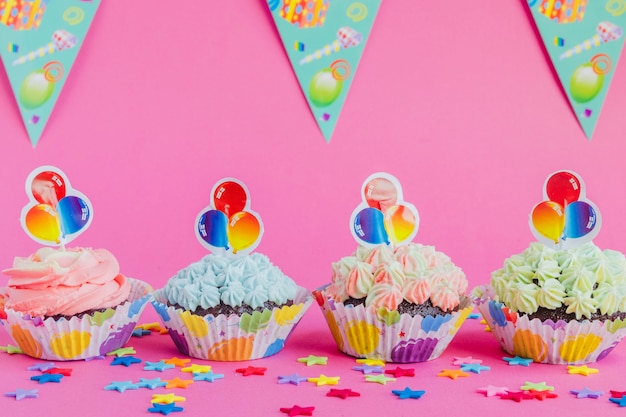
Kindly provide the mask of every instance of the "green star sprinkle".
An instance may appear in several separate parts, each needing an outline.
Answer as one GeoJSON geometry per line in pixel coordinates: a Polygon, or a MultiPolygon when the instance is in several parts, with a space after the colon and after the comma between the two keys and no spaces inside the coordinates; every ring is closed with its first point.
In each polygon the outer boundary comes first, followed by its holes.
{"type": "Polygon", "coordinates": [[[127,355],[132,355],[137,353],[133,347],[122,347],[124,348],[119,348],[110,352],[105,355],[110,356],[115,356],[119,357],[127,355]]]}
{"type": "Polygon", "coordinates": [[[318,356],[310,355],[307,357],[298,358],[297,361],[301,363],[306,363],[307,366],[316,365],[327,365],[327,363],[328,357],[324,356],[318,356]]]}
{"type": "Polygon", "coordinates": [[[547,386],[544,380],[544,382],[535,383],[526,381],[520,388],[522,390],[549,391],[553,391],[555,387],[551,386],[547,386]]]}

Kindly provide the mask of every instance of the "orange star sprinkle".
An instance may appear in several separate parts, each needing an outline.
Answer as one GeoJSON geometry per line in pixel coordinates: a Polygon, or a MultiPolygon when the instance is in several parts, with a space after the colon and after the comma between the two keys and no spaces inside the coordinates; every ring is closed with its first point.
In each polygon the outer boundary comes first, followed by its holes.
{"type": "Polygon", "coordinates": [[[459,369],[443,369],[442,372],[438,373],[437,376],[440,377],[448,377],[454,380],[455,380],[459,377],[468,377],[471,375],[468,373],[464,372],[459,369]]]}
{"type": "Polygon", "coordinates": [[[194,383],[194,381],[192,380],[183,380],[177,377],[176,377],[170,380],[166,380],[164,381],[168,384],[164,387],[167,388],[181,388],[186,389],[189,385],[194,383]]]}
{"type": "Polygon", "coordinates": [[[173,357],[169,359],[165,359],[162,361],[166,364],[174,365],[179,367],[183,367],[192,360],[190,359],[182,359],[177,357],[173,357]]]}

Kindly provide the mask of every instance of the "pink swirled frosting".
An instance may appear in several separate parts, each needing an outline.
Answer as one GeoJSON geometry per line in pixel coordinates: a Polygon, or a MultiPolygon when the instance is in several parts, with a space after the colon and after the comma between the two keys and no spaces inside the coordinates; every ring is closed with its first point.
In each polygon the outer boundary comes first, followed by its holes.
{"type": "Polygon", "coordinates": [[[26,258],[17,257],[14,261],[13,267],[2,272],[9,277],[6,290],[7,298],[5,307],[34,316],[74,315],[88,310],[114,307],[128,299],[131,286],[127,279],[119,272],[119,265],[115,257],[108,251],[104,249],[76,248],[62,250],[47,247],[40,249],[34,254],[26,258]]]}
{"type": "Polygon", "coordinates": [[[387,246],[381,246],[371,249],[360,246],[355,253],[334,263],[332,282],[325,291],[336,301],[341,303],[349,298],[361,299],[365,297],[365,305],[374,309],[385,308],[394,311],[403,300],[419,305],[429,300],[435,306],[445,311],[452,310],[458,306],[461,298],[467,292],[468,282],[463,271],[452,263],[449,257],[430,246],[413,243],[393,249],[387,246]]]}

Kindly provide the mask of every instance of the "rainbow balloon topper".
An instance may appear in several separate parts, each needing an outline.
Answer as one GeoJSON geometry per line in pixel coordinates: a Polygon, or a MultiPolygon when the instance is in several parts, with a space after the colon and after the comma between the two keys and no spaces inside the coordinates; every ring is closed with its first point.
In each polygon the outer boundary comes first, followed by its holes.
{"type": "Polygon", "coordinates": [[[249,193],[245,185],[237,179],[231,178],[224,178],[216,183],[211,192],[212,203],[200,212],[196,219],[196,235],[201,244],[215,254],[223,255],[227,254],[242,255],[252,252],[259,244],[264,231],[263,224],[259,215],[250,209],[250,200],[249,193]]]}
{"type": "Polygon", "coordinates": [[[26,191],[30,201],[21,212],[21,224],[28,235],[38,243],[51,246],[64,246],[86,230],[91,223],[93,215],[92,205],[85,195],[72,188],[66,175],[58,168],[51,166],[42,166],[31,172],[26,181],[26,191]]]}
{"type": "Polygon", "coordinates": [[[592,240],[599,232],[601,225],[601,218],[599,210],[591,201],[586,199],[585,188],[582,178],[576,173],[569,171],[559,171],[550,175],[545,182],[543,193],[544,201],[534,206],[529,221],[531,230],[536,238],[547,246],[559,249],[565,249],[579,246],[592,240]]]}
{"type": "Polygon", "coordinates": [[[369,176],[365,181],[362,187],[362,202],[353,212],[350,219],[350,227],[352,235],[358,243],[364,246],[371,246],[388,245],[397,246],[410,241],[415,237],[419,224],[419,216],[417,210],[412,204],[404,202],[400,183],[395,177],[387,173],[376,173],[369,176]]]}

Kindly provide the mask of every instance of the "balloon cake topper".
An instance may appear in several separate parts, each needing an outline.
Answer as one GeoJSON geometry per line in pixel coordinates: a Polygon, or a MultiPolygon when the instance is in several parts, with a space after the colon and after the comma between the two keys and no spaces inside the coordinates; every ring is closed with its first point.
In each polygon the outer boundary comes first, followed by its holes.
{"type": "Polygon", "coordinates": [[[401,185],[395,177],[387,173],[376,173],[369,176],[365,181],[362,187],[362,203],[353,211],[350,221],[351,232],[356,241],[363,246],[378,246],[383,244],[397,246],[410,241],[415,237],[419,224],[419,216],[417,210],[412,204],[404,202],[401,185]]]}
{"type": "Polygon", "coordinates": [[[559,171],[550,175],[545,182],[543,193],[544,201],[534,206],[530,218],[530,227],[536,238],[547,246],[560,249],[565,249],[579,246],[592,240],[599,232],[601,225],[601,218],[599,210],[591,201],[586,199],[585,188],[582,178],[577,174],[570,171],[559,171]]]}
{"type": "Polygon", "coordinates": [[[217,255],[231,254],[236,255],[243,255],[252,252],[259,244],[264,231],[260,216],[250,209],[250,200],[249,193],[245,185],[237,179],[231,178],[224,178],[216,183],[211,192],[211,204],[203,209],[196,218],[196,235],[201,244],[213,253],[217,255]]]}
{"type": "Polygon", "coordinates": [[[91,203],[86,196],[72,188],[66,175],[58,168],[51,166],[42,166],[31,172],[26,181],[26,191],[30,201],[21,212],[21,223],[25,231],[32,239],[41,244],[51,246],[63,246],[74,239],[88,228],[91,223],[93,215],[93,209],[91,203]]]}

